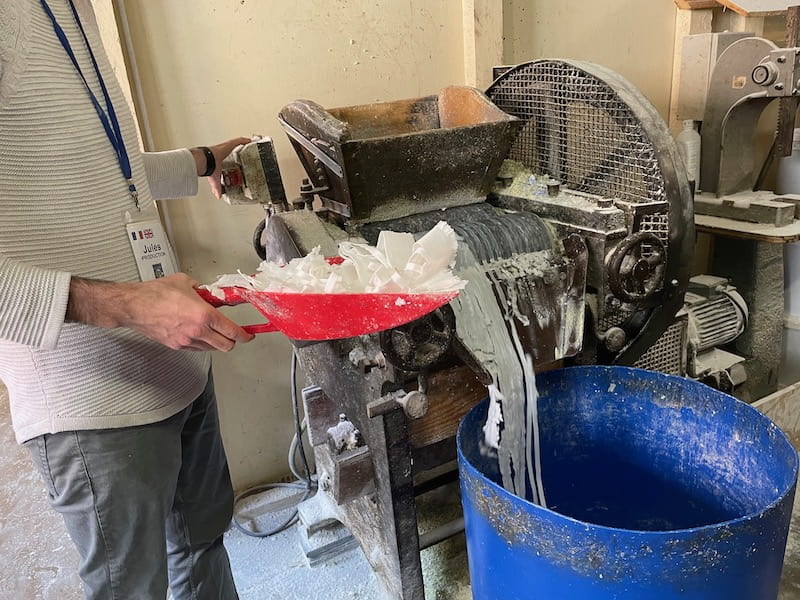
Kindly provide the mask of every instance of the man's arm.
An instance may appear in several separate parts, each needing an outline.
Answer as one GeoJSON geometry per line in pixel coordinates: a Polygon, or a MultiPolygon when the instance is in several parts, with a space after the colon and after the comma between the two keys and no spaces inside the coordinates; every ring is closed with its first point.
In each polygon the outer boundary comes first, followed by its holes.
{"type": "Polygon", "coordinates": [[[70,282],[66,316],[67,321],[84,323],[106,328],[125,327],[135,330],[155,341],[174,349],[209,350],[231,351],[237,342],[248,342],[254,337],[200,298],[193,289],[198,284],[185,274],[180,273],[163,278],[139,283],[122,283],[91,280],[73,277],[70,282]]]}
{"type": "Polygon", "coordinates": [[[0,338],[20,344],[40,348],[52,349],[56,346],[63,322],[69,293],[70,273],[41,268],[0,254],[0,338]]]}
{"type": "Polygon", "coordinates": [[[193,288],[197,283],[183,273],[147,282],[107,282],[72,277],[66,272],[45,269],[0,255],[0,338],[36,348],[52,349],[56,347],[63,323],[67,321],[84,323],[107,328],[126,327],[137,331],[155,341],[174,349],[215,350],[230,351],[237,342],[248,342],[254,337],[199,297],[193,288]]]}
{"type": "MultiPolygon", "coordinates": [[[[208,165],[207,157],[201,148],[192,148],[158,152],[146,152],[142,155],[146,175],[153,198],[159,200],[190,196],[197,194],[197,180],[206,172],[208,165]]],[[[220,181],[223,160],[238,146],[250,142],[249,138],[239,137],[209,147],[214,159],[215,169],[208,179],[212,192],[219,199],[222,193],[220,181]]]]}
{"type": "MultiPolygon", "coordinates": [[[[220,199],[222,195],[222,188],[220,180],[223,160],[237,147],[253,141],[249,138],[245,137],[239,137],[214,145],[209,148],[214,157],[215,168],[211,175],[208,176],[208,181],[215,198],[220,199]]],[[[193,148],[190,150],[194,158],[198,176],[200,176],[207,171],[208,165],[208,161],[203,151],[199,148],[193,148]]]]}

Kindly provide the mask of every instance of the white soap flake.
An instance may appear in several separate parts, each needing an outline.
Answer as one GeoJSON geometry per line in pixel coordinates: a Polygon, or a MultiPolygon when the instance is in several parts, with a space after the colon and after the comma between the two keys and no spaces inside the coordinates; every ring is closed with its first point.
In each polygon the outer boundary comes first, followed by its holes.
{"type": "Polygon", "coordinates": [[[316,247],[304,257],[294,259],[284,265],[266,261],[261,263],[255,275],[240,273],[222,275],[216,282],[204,287],[220,298],[224,297],[221,287],[239,287],[257,291],[337,294],[368,293],[425,293],[429,294],[448,293],[462,289],[467,283],[452,272],[458,246],[455,232],[446,222],[441,221],[417,241],[412,234],[382,231],[375,246],[350,242],[339,243],[339,254],[344,260],[339,264],[330,264],[316,247]]]}

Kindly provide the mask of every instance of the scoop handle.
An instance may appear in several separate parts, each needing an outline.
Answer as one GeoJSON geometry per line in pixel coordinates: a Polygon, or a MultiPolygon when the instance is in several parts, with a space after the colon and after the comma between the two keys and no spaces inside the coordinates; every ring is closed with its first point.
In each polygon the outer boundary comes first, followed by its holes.
{"type": "MultiPolygon", "coordinates": [[[[227,293],[225,298],[220,298],[212,294],[210,290],[203,288],[194,288],[200,298],[216,308],[223,306],[233,306],[245,303],[248,301],[238,296],[232,296],[227,293]]],[[[241,326],[247,333],[256,334],[274,332],[278,329],[270,322],[269,321],[259,324],[254,324],[241,326]]]]}
{"type": "Polygon", "coordinates": [[[249,333],[254,334],[274,332],[279,330],[271,322],[267,321],[267,322],[259,324],[246,325],[242,326],[242,329],[249,333]]]}

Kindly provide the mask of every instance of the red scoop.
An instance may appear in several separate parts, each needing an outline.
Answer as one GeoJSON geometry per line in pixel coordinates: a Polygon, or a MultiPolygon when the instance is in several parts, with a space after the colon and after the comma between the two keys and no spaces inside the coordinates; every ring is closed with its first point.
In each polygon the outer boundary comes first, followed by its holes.
{"type": "Polygon", "coordinates": [[[197,289],[197,293],[213,306],[236,305],[248,302],[261,312],[269,321],[263,324],[242,326],[247,331],[252,334],[279,331],[291,339],[306,340],[326,340],[344,338],[367,334],[393,328],[414,320],[431,312],[456,297],[458,292],[431,294],[364,293],[338,294],[255,291],[238,287],[223,287],[225,298],[219,299],[206,289],[197,289]]]}

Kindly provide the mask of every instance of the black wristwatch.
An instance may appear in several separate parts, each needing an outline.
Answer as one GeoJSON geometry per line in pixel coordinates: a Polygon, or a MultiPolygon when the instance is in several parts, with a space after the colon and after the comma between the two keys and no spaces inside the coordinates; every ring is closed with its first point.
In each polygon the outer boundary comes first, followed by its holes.
{"type": "Polygon", "coordinates": [[[198,147],[203,153],[206,159],[206,169],[202,176],[205,177],[211,176],[216,170],[216,160],[213,153],[209,147],[198,147]]]}

